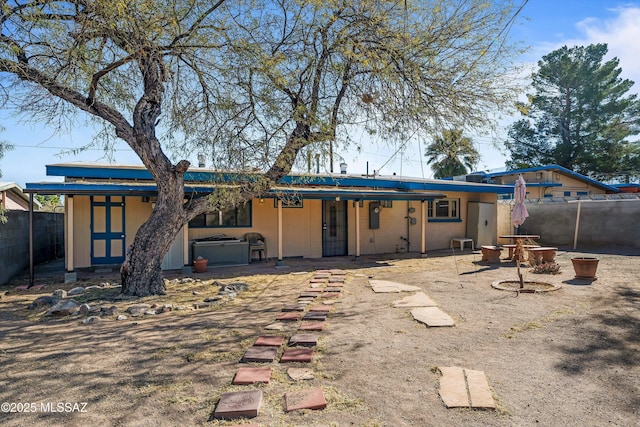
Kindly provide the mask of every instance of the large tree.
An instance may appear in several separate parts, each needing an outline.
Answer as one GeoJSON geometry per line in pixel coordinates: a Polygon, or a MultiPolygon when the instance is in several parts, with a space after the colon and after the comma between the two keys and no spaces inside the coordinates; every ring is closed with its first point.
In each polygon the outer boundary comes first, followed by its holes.
{"type": "Polygon", "coordinates": [[[123,293],[136,296],[165,292],[160,265],[164,255],[182,225],[206,210],[240,203],[263,194],[290,170],[301,149],[319,149],[347,140],[344,129],[353,124],[390,136],[412,129],[426,132],[444,123],[487,124],[484,112],[512,101],[506,78],[508,57],[516,51],[506,43],[507,30],[516,15],[508,4],[475,0],[451,0],[391,2],[375,0],[217,0],[37,0],[3,1],[0,13],[0,68],[9,97],[21,113],[56,126],[74,111],[80,111],[104,124],[111,132],[101,132],[102,144],[112,144],[114,133],[134,150],[157,183],[158,199],[150,218],[138,231],[121,268],[123,293]],[[188,159],[172,162],[167,152],[179,159],[203,152],[213,167],[254,172],[235,184],[222,186],[211,196],[185,199],[183,175],[190,165],[188,159]]]}
{"type": "Polygon", "coordinates": [[[584,47],[563,47],[545,56],[538,63],[538,69],[533,75],[532,86],[535,92],[528,95],[528,102],[519,105],[520,111],[524,117],[511,126],[506,146],[512,156],[507,167],[518,168],[554,163],[584,174],[600,177],[634,168],[640,169],[638,161],[639,144],[628,138],[640,133],[640,102],[635,94],[628,93],[634,83],[620,77],[621,71],[617,57],[604,62],[608,50],[606,44],[595,44],[584,47]]]}
{"type": "Polygon", "coordinates": [[[473,145],[473,141],[470,138],[463,136],[463,131],[459,129],[441,131],[441,135],[435,137],[433,142],[427,146],[427,150],[425,154],[427,161],[431,165],[435,178],[441,178],[466,174],[474,169],[480,158],[480,154],[473,145]]]}

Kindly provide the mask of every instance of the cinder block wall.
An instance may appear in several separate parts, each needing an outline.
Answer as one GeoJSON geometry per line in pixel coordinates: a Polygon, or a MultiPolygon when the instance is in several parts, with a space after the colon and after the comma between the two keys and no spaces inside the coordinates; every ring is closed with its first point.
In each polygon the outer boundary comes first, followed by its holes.
{"type": "MultiPolygon", "coordinates": [[[[599,247],[614,247],[618,246],[640,248],[640,228],[637,224],[640,217],[640,200],[617,200],[599,201],[582,201],[578,228],[577,249],[591,249],[599,247]]],[[[539,243],[546,245],[563,246],[573,246],[576,224],[578,204],[574,202],[570,203],[562,199],[544,199],[537,203],[525,203],[530,216],[520,228],[520,234],[537,234],[541,236],[539,243]]],[[[509,205],[504,205],[499,212],[500,224],[507,224],[503,231],[510,227],[510,212],[509,205]]]]}
{"type": "MultiPolygon", "coordinates": [[[[15,275],[21,272],[29,266],[29,213],[25,211],[10,211],[5,213],[9,222],[0,225],[0,285],[5,283],[15,275]]],[[[60,213],[34,212],[34,260],[36,264],[55,258],[60,258],[64,256],[64,215],[60,213]]]]}

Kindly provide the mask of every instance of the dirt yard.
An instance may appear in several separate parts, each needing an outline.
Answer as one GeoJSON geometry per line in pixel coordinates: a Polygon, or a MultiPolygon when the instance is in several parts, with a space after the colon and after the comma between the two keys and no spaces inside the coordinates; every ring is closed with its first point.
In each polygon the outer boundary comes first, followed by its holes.
{"type": "Polygon", "coordinates": [[[398,254],[390,256],[287,261],[287,269],[255,264],[248,267],[219,269],[191,276],[202,281],[191,283],[169,283],[167,296],[138,299],[121,298],[116,287],[95,288],[76,299],[95,308],[117,305],[119,312],[92,323],[83,324],[84,315],[60,318],[42,317],[47,308],[26,309],[39,296],[50,295],[54,290],[116,282],[116,274],[81,275],[79,282],[63,285],[61,273],[38,277],[37,284],[47,284],[40,291],[13,289],[24,282],[22,278],[0,289],[0,401],[14,404],[0,412],[0,426],[224,426],[253,423],[263,426],[604,426],[638,426],[640,416],[640,255],[628,250],[613,250],[595,254],[559,252],[560,275],[534,274],[523,268],[525,279],[562,285],[560,290],[544,293],[516,293],[491,288],[493,280],[517,280],[515,264],[504,261],[498,266],[480,263],[480,253],[465,253],[445,251],[420,258],[398,254]],[[315,379],[293,382],[286,369],[302,365],[273,362],[270,383],[257,385],[231,384],[245,350],[262,334],[290,337],[298,327],[294,324],[281,331],[266,330],[285,305],[295,303],[317,269],[340,268],[347,272],[343,295],[336,300],[310,364],[315,379]],[[439,395],[439,367],[457,366],[485,372],[497,406],[496,410],[446,409],[439,395]],[[430,328],[412,319],[409,308],[393,308],[392,302],[412,293],[374,293],[367,281],[371,278],[418,286],[455,320],[455,327],[430,328]],[[212,418],[222,393],[257,388],[264,391],[258,418],[227,421],[212,418]],[[321,387],[328,402],[327,409],[284,412],[284,394],[309,387],[321,387]],[[592,283],[574,281],[571,256],[598,256],[598,280],[592,283]],[[249,290],[205,308],[192,309],[193,305],[217,295],[220,288],[212,280],[228,284],[240,281],[249,284],[249,290]],[[124,312],[129,306],[142,303],[172,306],[172,311],[133,317],[124,312]],[[117,315],[128,315],[127,320],[117,320],[117,315]]]}

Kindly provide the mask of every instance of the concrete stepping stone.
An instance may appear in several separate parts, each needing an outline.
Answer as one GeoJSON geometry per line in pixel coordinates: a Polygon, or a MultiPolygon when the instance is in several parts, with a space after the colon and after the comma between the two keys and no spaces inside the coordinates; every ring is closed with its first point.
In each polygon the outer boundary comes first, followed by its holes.
{"type": "Polygon", "coordinates": [[[244,385],[256,383],[269,383],[272,371],[270,367],[240,367],[237,371],[233,380],[233,384],[238,385],[244,385]]]}
{"type": "Polygon", "coordinates": [[[284,343],[285,339],[284,337],[278,336],[268,336],[264,335],[266,336],[259,336],[254,344],[254,346],[268,346],[279,347],[284,343]]]}
{"type": "Polygon", "coordinates": [[[318,297],[319,292],[301,292],[299,298],[314,298],[318,297]]]}
{"type": "Polygon", "coordinates": [[[314,374],[312,368],[288,368],[287,373],[291,379],[295,381],[306,380],[310,380],[314,379],[314,374]]]}
{"type": "Polygon", "coordinates": [[[314,301],[310,299],[299,299],[298,301],[298,305],[299,304],[307,305],[312,303],[314,301]]]}
{"type": "Polygon", "coordinates": [[[300,331],[322,331],[324,327],[325,323],[321,321],[302,321],[298,329],[300,331]]]}
{"type": "Polygon", "coordinates": [[[287,393],[285,395],[285,404],[286,412],[303,409],[307,409],[318,410],[326,408],[327,404],[322,389],[318,387],[316,387],[287,393]]]}
{"type": "Polygon", "coordinates": [[[329,283],[344,283],[346,279],[346,277],[344,276],[333,276],[329,278],[329,283]]]}
{"type": "Polygon", "coordinates": [[[214,412],[214,418],[221,419],[240,418],[245,417],[249,418],[258,416],[260,406],[262,402],[262,390],[250,390],[252,391],[229,392],[222,395],[214,412]]]}
{"type": "Polygon", "coordinates": [[[283,312],[288,312],[303,311],[305,310],[305,306],[301,304],[291,304],[284,306],[282,309],[283,312]]]}
{"type": "Polygon", "coordinates": [[[314,350],[306,348],[290,348],[285,351],[280,360],[281,363],[294,362],[299,362],[306,363],[311,362],[313,358],[313,354],[314,350]]]}
{"type": "Polygon", "coordinates": [[[316,272],[314,275],[313,279],[329,279],[331,275],[331,273],[327,272],[326,273],[324,272],[320,273],[316,272]]]}
{"type": "Polygon", "coordinates": [[[301,316],[301,312],[285,312],[281,314],[275,319],[282,321],[296,321],[300,320],[301,316]]]}
{"type": "Polygon", "coordinates": [[[333,310],[333,306],[332,305],[328,305],[322,304],[320,305],[316,305],[312,306],[309,308],[309,312],[317,312],[328,313],[333,310]]]}
{"type": "Polygon", "coordinates": [[[307,312],[302,318],[302,320],[323,321],[325,321],[327,317],[327,313],[321,312],[307,312]]]}
{"type": "Polygon", "coordinates": [[[343,276],[347,274],[346,273],[344,270],[340,269],[332,269],[328,271],[333,275],[339,275],[343,276]]]}
{"type": "Polygon", "coordinates": [[[265,329],[270,330],[283,330],[284,328],[284,324],[280,322],[276,322],[265,326],[265,329]]]}
{"type": "Polygon", "coordinates": [[[418,307],[410,311],[415,320],[425,324],[430,327],[435,327],[454,326],[455,324],[452,318],[446,313],[437,307],[418,307]]]}
{"type": "Polygon", "coordinates": [[[339,298],[341,295],[341,293],[337,292],[324,292],[319,296],[322,298],[328,299],[332,299],[339,298]]]}
{"type": "Polygon", "coordinates": [[[344,283],[338,282],[333,282],[328,284],[328,287],[337,288],[342,288],[344,287],[344,283]]]}
{"type": "Polygon", "coordinates": [[[324,283],[310,283],[310,288],[314,288],[314,289],[318,288],[322,288],[326,283],[322,282],[324,283]]]}
{"type": "Polygon", "coordinates": [[[406,291],[420,291],[421,289],[415,286],[407,285],[395,282],[384,280],[375,280],[373,279],[368,281],[374,292],[379,293],[390,293],[406,291]]]}
{"type": "Polygon", "coordinates": [[[311,287],[304,290],[303,293],[318,293],[322,292],[322,287],[312,288],[311,287]]]}
{"type": "Polygon", "coordinates": [[[327,283],[327,279],[325,278],[314,278],[310,280],[311,285],[312,284],[323,284],[327,283]]]}
{"type": "Polygon", "coordinates": [[[442,375],[440,382],[440,386],[439,393],[444,403],[447,408],[461,407],[476,408],[495,409],[495,404],[486,376],[483,371],[470,370],[458,367],[438,367],[442,375]]]}
{"type": "Polygon", "coordinates": [[[324,292],[335,292],[339,293],[342,292],[342,288],[340,287],[334,287],[330,286],[325,288],[324,287],[324,292]]]}
{"type": "Polygon", "coordinates": [[[422,292],[418,292],[414,294],[393,302],[393,306],[397,308],[406,307],[428,307],[437,306],[438,304],[433,301],[429,296],[422,292]]]}
{"type": "Polygon", "coordinates": [[[278,348],[274,347],[253,346],[247,349],[242,358],[240,362],[253,362],[268,363],[273,362],[278,352],[278,348]]]}
{"type": "Polygon", "coordinates": [[[294,334],[289,340],[289,346],[297,346],[312,347],[317,345],[318,336],[314,334],[294,334]]]}

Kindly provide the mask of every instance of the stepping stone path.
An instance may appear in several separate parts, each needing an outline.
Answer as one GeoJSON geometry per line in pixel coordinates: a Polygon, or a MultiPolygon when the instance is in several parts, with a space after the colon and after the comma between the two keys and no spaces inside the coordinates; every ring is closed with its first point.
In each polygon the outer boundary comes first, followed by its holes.
{"type": "Polygon", "coordinates": [[[452,318],[438,307],[418,307],[410,311],[415,320],[425,324],[430,327],[450,326],[454,326],[455,324],[452,318]]]}
{"type": "MultiPolygon", "coordinates": [[[[323,330],[328,315],[334,308],[335,299],[340,298],[347,277],[343,270],[333,269],[331,270],[317,270],[305,289],[297,299],[297,303],[283,306],[282,311],[273,322],[263,327],[268,330],[288,331],[296,327],[302,333],[294,333],[289,338],[287,347],[280,358],[279,363],[309,363],[313,361],[314,349],[319,339],[318,335],[305,332],[323,330]],[[332,299],[321,304],[311,305],[317,297],[332,299]]],[[[258,416],[263,393],[259,388],[244,392],[234,392],[222,394],[214,412],[214,418],[220,419],[237,418],[249,418],[258,416]]],[[[240,362],[273,363],[286,340],[285,336],[262,335],[257,337],[254,345],[246,350],[240,362]]],[[[322,388],[314,387],[284,394],[286,412],[304,409],[324,409],[327,405],[322,388]]],[[[269,383],[272,371],[272,367],[239,367],[232,382],[236,385],[249,385],[257,383],[269,383]]],[[[288,368],[287,373],[294,381],[314,379],[312,368],[288,368]]],[[[246,424],[245,426],[254,426],[258,424],[246,424]]]]}
{"type": "Polygon", "coordinates": [[[476,408],[495,409],[495,403],[485,373],[481,371],[466,369],[458,367],[438,367],[443,376],[440,380],[440,386],[439,393],[444,403],[447,408],[461,407],[476,408]]]}
{"type": "Polygon", "coordinates": [[[273,362],[278,353],[278,349],[274,347],[269,347],[253,346],[246,350],[242,358],[241,362],[259,362],[268,363],[273,362]]]}
{"type": "Polygon", "coordinates": [[[262,390],[250,390],[252,391],[229,392],[222,395],[214,412],[214,417],[223,419],[228,418],[257,417],[260,406],[262,402],[262,390]]]}
{"type": "Polygon", "coordinates": [[[286,393],[285,397],[286,407],[286,411],[289,412],[294,410],[307,409],[322,409],[326,408],[327,404],[326,400],[323,394],[322,389],[318,387],[315,387],[294,392],[286,393]]]}
{"type": "Polygon", "coordinates": [[[243,385],[257,383],[269,383],[272,371],[270,367],[241,367],[237,371],[232,384],[239,385],[243,385]]]}
{"type": "Polygon", "coordinates": [[[438,305],[428,296],[422,292],[418,292],[413,295],[397,300],[393,302],[393,306],[397,308],[404,307],[434,307],[438,305]]]}
{"type": "Polygon", "coordinates": [[[392,293],[406,291],[418,291],[422,290],[419,287],[407,285],[395,282],[384,280],[368,280],[374,292],[379,293],[392,293]]]}

